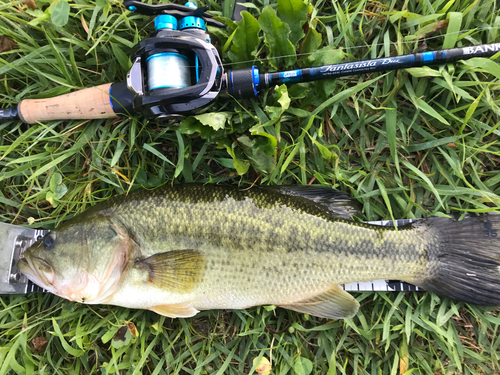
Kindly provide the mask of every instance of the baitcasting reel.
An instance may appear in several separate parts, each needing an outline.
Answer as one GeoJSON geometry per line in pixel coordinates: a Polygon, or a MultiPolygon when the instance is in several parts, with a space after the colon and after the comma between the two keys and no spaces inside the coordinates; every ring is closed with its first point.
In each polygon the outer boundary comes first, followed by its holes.
{"type": "Polygon", "coordinates": [[[222,88],[221,76],[225,73],[217,49],[211,43],[211,39],[206,27],[207,24],[218,27],[226,26],[215,20],[206,12],[206,8],[197,9],[194,3],[189,2],[184,6],[172,4],[150,5],[134,0],[129,0],[124,3],[128,10],[145,15],[155,15],[155,32],[147,39],[138,43],[132,53],[133,66],[127,76],[127,87],[134,94],[133,111],[143,113],[146,117],[159,119],[191,112],[212,102],[219,94],[222,88]]]}
{"type": "Polygon", "coordinates": [[[155,15],[155,32],[147,39],[138,43],[132,53],[133,64],[127,77],[127,87],[133,94],[132,108],[125,108],[137,112],[141,112],[144,116],[158,120],[191,113],[209,104],[222,92],[227,92],[239,98],[258,96],[258,70],[254,67],[225,72],[218,51],[211,43],[211,39],[206,26],[225,27],[225,25],[217,21],[203,8],[198,9],[194,3],[188,2],[184,6],[173,4],[149,5],[136,0],[127,0],[124,4],[128,10],[145,15],[155,15]]]}

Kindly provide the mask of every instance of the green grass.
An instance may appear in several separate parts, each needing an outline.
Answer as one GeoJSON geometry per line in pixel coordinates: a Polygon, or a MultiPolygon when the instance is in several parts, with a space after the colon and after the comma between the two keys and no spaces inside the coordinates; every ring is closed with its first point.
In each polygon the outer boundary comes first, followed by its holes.
{"type": "MultiPolygon", "coordinates": [[[[483,212],[500,209],[500,150],[499,65],[482,58],[431,68],[357,76],[270,90],[257,100],[222,99],[206,109],[205,113],[223,112],[222,119],[187,118],[175,127],[149,123],[141,117],[93,121],[55,121],[29,126],[16,122],[0,123],[0,221],[49,229],[103,199],[143,187],[151,188],[165,183],[206,182],[240,184],[320,184],[349,192],[363,204],[363,220],[416,218],[468,211],[483,212]]],[[[0,373],[85,374],[89,373],[172,374],[246,374],[255,370],[254,359],[271,358],[274,374],[399,374],[408,369],[407,374],[499,374],[500,310],[466,305],[425,293],[356,293],[362,307],[353,320],[327,321],[280,309],[254,308],[247,311],[207,311],[191,319],[166,319],[151,312],[104,306],[78,305],[50,295],[2,296],[0,316],[0,373]],[[131,335],[126,323],[136,326],[138,337],[131,335]]],[[[255,63],[265,70],[388,56],[426,50],[499,42],[500,11],[495,0],[418,1],[353,1],[341,2],[312,2],[306,24],[301,11],[279,14],[291,24],[290,44],[272,29],[288,30],[267,10],[260,26],[249,14],[239,31],[230,21],[226,30],[215,30],[224,62],[229,66],[255,63]],[[297,58],[267,59],[290,49],[298,53],[297,58]]],[[[17,1],[0,4],[0,33],[16,41],[18,48],[0,54],[0,106],[11,107],[23,99],[57,96],[72,90],[123,80],[130,64],[125,57],[137,41],[147,37],[153,28],[149,18],[127,12],[116,0],[72,1],[68,23],[64,25],[64,10],[39,0],[35,11],[17,1]]],[[[211,13],[230,16],[230,1],[208,1],[211,13]]],[[[264,0],[248,10],[256,17],[270,1],[264,0]]]]}

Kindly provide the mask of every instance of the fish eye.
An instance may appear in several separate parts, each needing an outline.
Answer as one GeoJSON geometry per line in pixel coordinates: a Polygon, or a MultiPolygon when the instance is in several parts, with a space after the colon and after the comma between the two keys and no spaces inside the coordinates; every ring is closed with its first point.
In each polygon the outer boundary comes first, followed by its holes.
{"type": "Polygon", "coordinates": [[[43,241],[44,247],[47,249],[51,249],[53,248],[55,244],[55,240],[54,236],[49,234],[49,235],[46,236],[43,241]]]}

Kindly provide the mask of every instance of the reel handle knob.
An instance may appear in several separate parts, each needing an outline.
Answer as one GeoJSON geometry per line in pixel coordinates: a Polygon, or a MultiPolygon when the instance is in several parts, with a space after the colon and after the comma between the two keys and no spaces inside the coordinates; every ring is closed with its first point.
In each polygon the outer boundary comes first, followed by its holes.
{"type": "Polygon", "coordinates": [[[123,5],[130,11],[140,14],[151,16],[156,16],[166,14],[173,16],[180,20],[185,17],[196,17],[203,18],[208,25],[222,28],[226,27],[226,25],[214,19],[213,15],[207,12],[208,7],[198,8],[197,9],[182,5],[169,3],[165,4],[152,5],[143,3],[137,0],[126,0],[123,5]]]}

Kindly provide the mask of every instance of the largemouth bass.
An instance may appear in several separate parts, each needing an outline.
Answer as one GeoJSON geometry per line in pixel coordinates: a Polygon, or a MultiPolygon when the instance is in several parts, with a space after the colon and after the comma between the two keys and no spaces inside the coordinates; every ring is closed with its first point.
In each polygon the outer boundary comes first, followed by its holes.
{"type": "Polygon", "coordinates": [[[19,262],[19,267],[32,281],[55,294],[73,301],[92,304],[110,304],[132,308],[148,309],[169,317],[191,317],[203,309],[243,309],[259,305],[274,305],[319,317],[339,319],[352,317],[358,311],[359,303],[346,292],[339,288],[338,284],[384,279],[400,279],[441,295],[475,304],[500,306],[500,215],[488,215],[456,221],[446,218],[430,218],[395,229],[355,222],[347,219],[353,202],[344,194],[328,188],[316,187],[260,187],[244,190],[231,186],[203,185],[177,185],[112,198],[87,210],[82,214],[64,223],[29,248],[19,262]]]}

